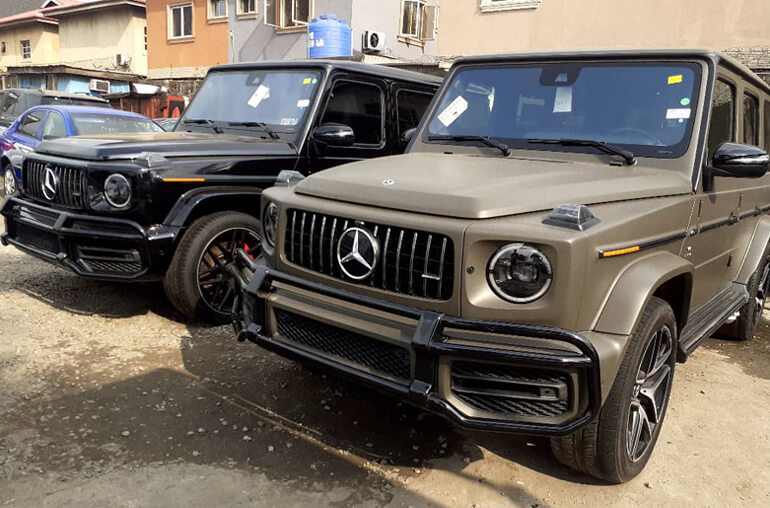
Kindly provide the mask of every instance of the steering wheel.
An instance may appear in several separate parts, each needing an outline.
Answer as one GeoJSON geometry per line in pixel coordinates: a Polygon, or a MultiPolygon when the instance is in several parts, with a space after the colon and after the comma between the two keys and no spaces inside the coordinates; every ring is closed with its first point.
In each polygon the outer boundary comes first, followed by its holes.
{"type": "Polygon", "coordinates": [[[610,132],[610,134],[614,134],[631,133],[640,135],[647,138],[652,141],[654,146],[664,146],[664,143],[656,136],[652,133],[639,128],[631,127],[621,127],[610,132]]]}

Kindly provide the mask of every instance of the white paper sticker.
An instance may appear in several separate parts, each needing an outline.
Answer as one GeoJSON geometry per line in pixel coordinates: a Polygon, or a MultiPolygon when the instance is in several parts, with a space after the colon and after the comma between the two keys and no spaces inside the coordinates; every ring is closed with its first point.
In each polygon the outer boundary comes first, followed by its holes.
{"type": "Polygon", "coordinates": [[[572,113],[572,87],[557,87],[554,102],[553,113],[572,113]]]}
{"type": "Polygon", "coordinates": [[[667,110],[666,119],[670,120],[683,119],[689,119],[691,115],[691,108],[671,108],[667,110]]]}
{"type": "Polygon", "coordinates": [[[445,127],[449,126],[468,109],[468,101],[461,96],[459,96],[437,116],[439,120],[445,127]]]}
{"type": "Polygon", "coordinates": [[[310,100],[308,99],[302,99],[297,102],[297,108],[305,108],[309,106],[310,102],[310,100]]]}
{"type": "Polygon", "coordinates": [[[248,101],[248,105],[256,109],[260,103],[269,96],[270,89],[264,85],[260,85],[248,101]]]}

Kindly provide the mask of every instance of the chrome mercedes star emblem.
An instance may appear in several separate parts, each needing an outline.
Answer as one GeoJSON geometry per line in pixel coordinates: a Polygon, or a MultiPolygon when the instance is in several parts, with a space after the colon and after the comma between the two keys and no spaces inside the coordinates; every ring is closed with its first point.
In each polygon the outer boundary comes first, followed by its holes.
{"type": "Polygon", "coordinates": [[[42,192],[45,198],[49,200],[53,200],[56,196],[58,185],[58,178],[56,174],[53,170],[50,165],[46,165],[44,172],[44,176],[42,184],[42,192]]]}
{"type": "Polygon", "coordinates": [[[349,278],[355,280],[362,280],[372,275],[377,265],[379,254],[379,242],[370,232],[360,227],[351,227],[343,232],[337,244],[337,260],[341,270],[349,278]]]}
{"type": "Polygon", "coordinates": [[[384,179],[382,182],[383,185],[387,186],[391,186],[395,184],[396,182],[396,180],[392,178],[387,178],[389,179],[384,179]]]}

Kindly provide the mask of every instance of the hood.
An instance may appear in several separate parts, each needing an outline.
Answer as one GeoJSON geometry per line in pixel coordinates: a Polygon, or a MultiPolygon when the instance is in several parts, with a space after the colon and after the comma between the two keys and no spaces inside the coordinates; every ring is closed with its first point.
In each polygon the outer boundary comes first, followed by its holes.
{"type": "Polygon", "coordinates": [[[618,167],[603,163],[595,163],[435,154],[408,154],[349,164],[327,170],[306,178],[297,185],[296,192],[323,198],[420,213],[470,219],[480,219],[549,210],[560,204],[589,204],[690,193],[690,183],[684,175],[674,171],[640,167],[618,167]]]}
{"type": "Polygon", "coordinates": [[[131,159],[143,152],[160,153],[167,157],[184,156],[268,156],[295,155],[296,151],[289,142],[278,140],[267,140],[255,137],[224,134],[192,133],[187,132],[165,132],[158,133],[71,137],[41,142],[35,150],[40,153],[77,159],[97,160],[131,159]]]}

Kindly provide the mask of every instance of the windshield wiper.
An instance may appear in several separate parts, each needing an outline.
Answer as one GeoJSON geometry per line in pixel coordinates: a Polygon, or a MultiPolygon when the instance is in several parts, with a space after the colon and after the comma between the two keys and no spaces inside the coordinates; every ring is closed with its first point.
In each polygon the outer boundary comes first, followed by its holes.
{"type": "Polygon", "coordinates": [[[207,125],[211,127],[216,133],[220,134],[224,133],[223,132],[222,128],[216,125],[214,121],[207,119],[183,119],[182,122],[184,124],[192,124],[207,125]]]}
{"type": "Polygon", "coordinates": [[[474,141],[482,143],[490,147],[500,150],[506,157],[510,155],[512,151],[506,144],[487,137],[475,135],[432,135],[427,138],[430,141],[474,141]]]}
{"type": "Polygon", "coordinates": [[[255,127],[259,127],[273,139],[280,139],[279,135],[265,123],[256,121],[245,121],[241,122],[228,122],[229,126],[255,127]]]}
{"type": "Polygon", "coordinates": [[[585,146],[594,147],[608,154],[620,156],[627,165],[632,165],[636,162],[635,155],[630,151],[602,142],[593,140],[573,139],[529,139],[527,143],[536,144],[556,144],[564,146],[585,146]]]}

